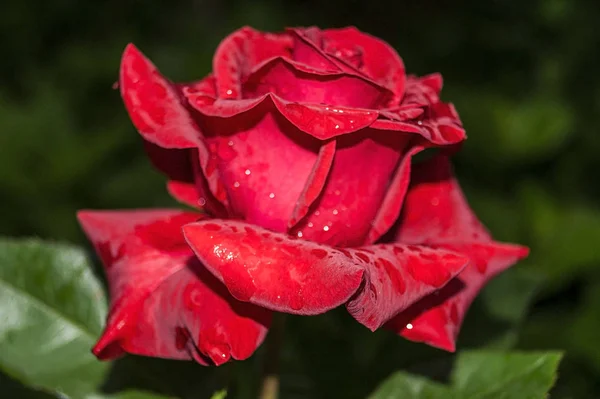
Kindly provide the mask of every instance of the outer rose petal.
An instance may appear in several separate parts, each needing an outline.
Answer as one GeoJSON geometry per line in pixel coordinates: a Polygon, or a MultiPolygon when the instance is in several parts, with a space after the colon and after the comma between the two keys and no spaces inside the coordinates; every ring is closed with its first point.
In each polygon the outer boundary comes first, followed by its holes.
{"type": "Polygon", "coordinates": [[[77,216],[105,265],[111,293],[111,306],[106,329],[93,351],[100,359],[111,359],[125,352],[142,355],[178,359],[194,359],[202,364],[222,364],[231,358],[240,359],[248,358],[265,336],[270,315],[267,311],[233,299],[222,285],[203,268],[184,241],[180,226],[202,218],[200,214],[170,210],[154,210],[150,211],[81,211],[77,216]]]}
{"type": "Polygon", "coordinates": [[[411,184],[405,200],[402,217],[396,235],[396,241],[406,243],[422,243],[431,244],[448,243],[491,242],[491,236],[470,208],[463,193],[457,181],[452,174],[450,162],[447,156],[438,155],[424,163],[414,166],[411,178],[411,184]]]}
{"type": "Polygon", "coordinates": [[[293,233],[309,240],[336,246],[350,247],[364,244],[368,233],[387,192],[388,185],[400,160],[406,153],[410,135],[391,135],[368,129],[364,129],[356,134],[342,136],[337,139],[337,150],[325,189],[314,204],[314,210],[294,228],[293,233]]]}
{"type": "Polygon", "coordinates": [[[346,249],[340,250],[352,260],[361,263],[365,269],[365,282],[361,289],[346,305],[349,313],[362,324],[374,331],[397,314],[404,310],[427,294],[439,289],[447,283],[465,267],[469,260],[468,258],[446,250],[429,248],[424,246],[382,244],[358,249],[346,249]]]}
{"type": "Polygon", "coordinates": [[[201,144],[201,135],[197,126],[182,103],[178,89],[161,75],[153,64],[133,45],[129,44],[123,54],[121,63],[119,84],[123,100],[134,125],[145,139],[164,148],[193,148],[201,144]]]}
{"type": "Polygon", "coordinates": [[[358,262],[349,260],[342,251],[312,242],[293,239],[283,234],[276,233],[245,223],[228,220],[212,220],[189,224],[184,227],[184,235],[198,257],[215,276],[225,284],[234,297],[242,301],[247,301],[274,310],[289,313],[308,315],[323,313],[344,303],[354,294],[362,282],[364,269],[358,262]]]}
{"type": "Polygon", "coordinates": [[[387,327],[412,340],[423,342],[444,349],[453,351],[460,326],[470,304],[487,281],[519,260],[527,256],[529,249],[516,245],[494,242],[487,231],[471,210],[456,180],[452,175],[450,163],[446,156],[439,155],[431,160],[415,167],[413,171],[411,186],[408,192],[395,240],[404,243],[425,243],[452,250],[462,253],[471,259],[471,264],[452,282],[435,295],[430,295],[397,316],[387,327]]]}
{"type": "MultiPolygon", "coordinates": [[[[203,162],[202,167],[210,192],[204,193],[207,197],[211,193],[222,202],[226,202],[219,187],[218,177],[207,168],[208,152],[197,124],[191,116],[184,102],[181,88],[171,83],[161,75],[155,66],[136,48],[131,44],[126,48],[122,58],[120,72],[120,88],[122,97],[128,112],[133,123],[145,140],[165,149],[179,149],[196,148],[203,162]]],[[[209,76],[203,84],[192,84],[191,88],[209,87],[213,78],[209,76]]],[[[156,164],[162,161],[153,159],[156,164]]]]}
{"type": "Polygon", "coordinates": [[[461,245],[443,245],[441,246],[469,256],[473,262],[452,282],[435,294],[427,296],[393,319],[386,327],[412,341],[422,342],[435,347],[454,352],[457,337],[463,320],[470,305],[487,281],[514,264],[519,260],[527,256],[528,252],[526,248],[516,245],[493,243],[476,243],[461,245]]]}

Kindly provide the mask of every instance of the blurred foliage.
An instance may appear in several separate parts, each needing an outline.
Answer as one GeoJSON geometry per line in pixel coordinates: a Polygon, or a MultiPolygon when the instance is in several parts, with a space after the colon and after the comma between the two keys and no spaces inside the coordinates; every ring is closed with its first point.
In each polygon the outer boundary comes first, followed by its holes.
{"type": "MultiPolygon", "coordinates": [[[[73,214],[78,208],[126,208],[174,205],[165,192],[162,177],[150,167],[113,85],[116,79],[120,53],[128,42],[135,42],[171,79],[184,81],[201,77],[210,70],[212,54],[220,39],[243,24],[266,30],[281,30],[284,26],[316,24],[323,27],[353,25],[389,41],[400,53],[411,73],[424,74],[440,70],[445,78],[444,100],[456,103],[470,137],[456,161],[456,171],[475,210],[498,239],[530,245],[531,257],[491,285],[473,305],[458,347],[513,347],[527,349],[565,349],[566,354],[553,398],[600,398],[600,345],[594,336],[600,327],[600,196],[600,184],[594,171],[600,169],[600,75],[595,72],[600,64],[600,3],[592,0],[500,0],[347,1],[203,0],[172,2],[164,0],[144,1],[4,0],[0,6],[0,148],[0,235],[35,236],[84,243],[73,214]]],[[[365,397],[384,378],[400,369],[446,381],[453,356],[405,341],[385,332],[370,333],[341,311],[312,318],[291,318],[283,362],[285,397],[365,397]]],[[[193,388],[171,392],[155,378],[133,376],[121,371],[141,366],[159,376],[168,368],[173,377],[217,390],[231,384],[230,397],[246,397],[255,388],[262,351],[251,360],[214,369],[130,357],[111,365],[116,372],[107,393],[147,386],[157,393],[194,397],[193,388]]],[[[1,387],[18,387],[12,377],[0,376],[1,387]]]]}

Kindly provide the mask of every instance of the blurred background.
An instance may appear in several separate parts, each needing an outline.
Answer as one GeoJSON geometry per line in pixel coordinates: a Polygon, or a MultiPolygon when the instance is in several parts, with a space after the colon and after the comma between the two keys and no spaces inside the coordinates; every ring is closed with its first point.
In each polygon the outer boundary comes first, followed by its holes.
{"type": "MultiPolygon", "coordinates": [[[[442,99],[455,103],[470,137],[456,161],[457,174],[474,209],[498,239],[530,245],[532,256],[494,281],[478,299],[469,314],[458,348],[564,349],[566,353],[552,398],[600,398],[600,178],[600,30],[600,2],[589,0],[482,0],[360,1],[239,0],[149,1],[3,0],[0,13],[0,235],[35,236],[87,245],[73,215],[78,208],[126,208],[176,205],[164,191],[164,179],[151,168],[115,89],[120,56],[127,42],[134,42],[170,79],[188,81],[209,73],[213,51],[225,35],[244,25],[275,31],[294,25],[333,27],[352,25],[384,39],[398,50],[411,74],[441,72],[446,80],[442,99]]],[[[291,318],[282,362],[284,397],[363,397],[394,370],[405,369],[443,380],[453,356],[405,341],[386,332],[371,333],[340,311],[314,318],[291,318]]],[[[191,397],[233,379],[231,397],[243,397],[256,383],[262,351],[252,360],[211,370],[189,364],[128,358],[115,364],[106,391],[124,386],[142,386],[152,390],[191,397]],[[130,376],[125,370],[138,367],[162,377],[154,378],[130,376]],[[156,381],[171,372],[171,384],[156,381]]],[[[17,384],[4,376],[0,384],[17,384]]]]}

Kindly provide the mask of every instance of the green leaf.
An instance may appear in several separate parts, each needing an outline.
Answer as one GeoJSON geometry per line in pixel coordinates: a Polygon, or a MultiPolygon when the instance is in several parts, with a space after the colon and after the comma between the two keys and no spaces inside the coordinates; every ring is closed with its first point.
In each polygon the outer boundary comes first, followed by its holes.
{"type": "Polygon", "coordinates": [[[22,240],[0,240],[0,369],[21,382],[35,388],[55,392],[74,397],[82,397],[96,387],[102,379],[107,365],[94,358],[90,351],[101,329],[106,313],[106,299],[101,285],[93,274],[83,251],[67,245],[49,244],[34,239],[22,240]]]}
{"type": "Polygon", "coordinates": [[[213,394],[211,398],[212,399],[225,399],[227,395],[227,390],[223,389],[223,390],[218,391],[213,394]]]}
{"type": "Polygon", "coordinates": [[[480,399],[494,399],[511,398],[534,399],[544,398],[556,380],[556,371],[562,356],[559,352],[544,352],[512,353],[477,351],[461,353],[458,357],[452,376],[453,387],[459,398],[480,399]]]}
{"type": "Polygon", "coordinates": [[[385,380],[368,399],[391,399],[395,398],[412,399],[500,399],[504,398],[535,399],[545,398],[556,378],[556,371],[562,355],[555,352],[531,352],[527,353],[509,352],[470,351],[461,353],[458,357],[451,378],[452,384],[448,386],[429,380],[424,377],[398,372],[385,380]]]}
{"type": "Polygon", "coordinates": [[[153,394],[134,390],[126,390],[109,394],[96,392],[105,381],[110,364],[99,361],[89,352],[101,331],[107,311],[105,294],[83,251],[70,245],[44,242],[36,239],[0,239],[0,370],[29,388],[20,388],[15,381],[7,386],[15,392],[28,392],[28,396],[33,396],[36,391],[46,392],[60,398],[113,399],[153,399],[162,397],[153,394]]]}
{"type": "Polygon", "coordinates": [[[369,396],[369,399],[391,399],[395,398],[412,399],[436,399],[438,398],[443,399],[450,398],[452,394],[451,390],[441,384],[432,381],[420,376],[417,376],[402,372],[397,372],[384,381],[384,382],[373,394],[369,396]]]}

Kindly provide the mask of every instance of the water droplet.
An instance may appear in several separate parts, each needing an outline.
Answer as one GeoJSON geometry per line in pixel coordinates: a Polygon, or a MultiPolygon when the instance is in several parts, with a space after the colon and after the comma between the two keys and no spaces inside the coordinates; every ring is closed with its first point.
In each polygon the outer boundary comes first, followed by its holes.
{"type": "Polygon", "coordinates": [[[340,126],[339,125],[335,125],[335,128],[338,129],[339,129],[340,126]]]}
{"type": "Polygon", "coordinates": [[[125,324],[125,321],[122,320],[117,323],[116,328],[117,329],[119,330],[123,328],[125,324]]]}
{"type": "Polygon", "coordinates": [[[422,125],[424,123],[422,121],[418,121],[417,123],[418,125],[422,125]]]}
{"type": "Polygon", "coordinates": [[[410,323],[409,322],[406,326],[407,329],[411,330],[413,327],[414,326],[410,323]]]}
{"type": "Polygon", "coordinates": [[[202,197],[200,199],[199,197],[198,203],[200,207],[203,207],[206,203],[206,199],[202,197]]]}
{"type": "Polygon", "coordinates": [[[300,239],[301,237],[302,239],[303,235],[302,231],[298,231],[297,235],[300,239]]]}
{"type": "Polygon", "coordinates": [[[338,215],[338,213],[339,213],[337,209],[335,209],[332,211],[333,215],[338,215]]]}
{"type": "Polygon", "coordinates": [[[336,113],[339,111],[336,109],[331,110],[335,113],[336,113]]]}
{"type": "Polygon", "coordinates": [[[233,185],[235,188],[239,188],[240,187],[240,183],[237,181],[236,182],[235,181],[233,185]]]}
{"type": "Polygon", "coordinates": [[[343,113],[344,111],[340,109],[341,110],[338,110],[339,113],[343,113]]]}
{"type": "Polygon", "coordinates": [[[340,190],[335,190],[334,193],[337,197],[338,196],[341,194],[340,190]]]}
{"type": "Polygon", "coordinates": [[[274,193],[270,193],[269,196],[269,198],[273,199],[275,196],[275,194],[274,193]]]}
{"type": "Polygon", "coordinates": [[[307,226],[309,227],[313,227],[314,226],[312,222],[308,222],[307,226]]]}
{"type": "Polygon", "coordinates": [[[315,217],[316,216],[319,216],[320,214],[320,210],[319,212],[318,210],[314,212],[315,217]]]}
{"type": "Polygon", "coordinates": [[[325,110],[329,111],[329,107],[326,107],[325,110]]]}
{"type": "Polygon", "coordinates": [[[354,122],[354,120],[350,120],[350,123],[353,124],[354,122]]]}
{"type": "Polygon", "coordinates": [[[329,232],[329,226],[325,226],[324,225],[323,230],[327,232],[328,230],[329,232]]]}
{"type": "Polygon", "coordinates": [[[251,174],[251,171],[248,169],[246,169],[244,173],[248,176],[249,175],[251,174]]]}
{"type": "Polygon", "coordinates": [[[228,143],[229,146],[233,146],[234,144],[235,143],[231,140],[229,140],[228,143]]]}
{"type": "Polygon", "coordinates": [[[233,91],[230,89],[229,88],[226,92],[227,95],[232,95],[233,91]]]}

